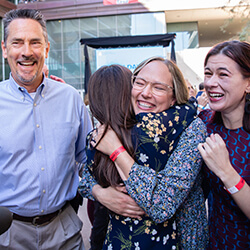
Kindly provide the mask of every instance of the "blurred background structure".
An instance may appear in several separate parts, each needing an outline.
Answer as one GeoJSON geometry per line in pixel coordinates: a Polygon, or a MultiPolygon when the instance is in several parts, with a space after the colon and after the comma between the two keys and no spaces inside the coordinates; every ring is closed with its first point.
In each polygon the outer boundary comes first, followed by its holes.
{"type": "MultiPolygon", "coordinates": [[[[60,77],[73,86],[84,96],[84,85],[85,69],[83,47],[80,43],[80,39],[107,37],[150,35],[172,33],[176,33],[175,48],[177,63],[183,72],[186,79],[196,86],[203,81],[203,59],[209,48],[219,42],[230,39],[249,39],[249,0],[212,0],[208,1],[192,0],[188,1],[184,0],[169,1],[161,0],[45,0],[1,0],[0,5],[0,17],[3,17],[4,13],[11,9],[18,8],[29,8],[41,10],[47,20],[47,25],[51,49],[46,63],[49,67],[50,73],[60,77]]],[[[154,47],[145,46],[135,48],[99,49],[88,48],[91,71],[93,72],[101,65],[115,62],[119,59],[118,63],[124,64],[132,70],[136,67],[136,59],[140,61],[150,55],[158,54],[168,58],[171,48],[158,46],[154,47]]],[[[0,80],[8,79],[10,70],[5,60],[1,56],[0,69],[0,80]]]]}

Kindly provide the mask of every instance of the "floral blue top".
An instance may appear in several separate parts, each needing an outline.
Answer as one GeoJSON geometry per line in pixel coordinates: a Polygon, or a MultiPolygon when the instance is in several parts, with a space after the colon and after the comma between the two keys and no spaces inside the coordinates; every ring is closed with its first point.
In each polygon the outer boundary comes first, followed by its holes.
{"type": "Polygon", "coordinates": [[[198,144],[206,139],[206,128],[203,122],[197,117],[181,135],[178,145],[170,157],[164,169],[158,173],[152,169],[135,163],[132,168],[128,180],[125,182],[128,193],[147,213],[153,220],[159,223],[166,221],[176,214],[176,219],[180,245],[181,249],[206,249],[208,242],[208,226],[205,205],[205,201],[201,184],[202,179],[201,174],[202,158],[197,148],[198,144]]]}
{"type": "MultiPolygon", "coordinates": [[[[174,219],[176,213],[177,226],[180,245],[183,249],[204,249],[207,241],[207,225],[203,194],[200,187],[201,177],[199,173],[201,164],[201,158],[198,154],[197,146],[199,142],[204,141],[206,132],[205,126],[198,118],[189,125],[190,121],[184,127],[190,125],[181,136],[179,132],[180,140],[177,148],[170,157],[169,162],[163,170],[163,168],[171,152],[174,148],[174,142],[171,137],[166,137],[171,140],[165,141],[166,136],[162,137],[160,133],[165,132],[164,136],[170,131],[176,133],[175,129],[172,130],[171,123],[172,119],[169,119],[170,124],[165,127],[163,123],[157,121],[163,117],[163,114],[142,114],[140,122],[137,127],[141,129],[146,124],[147,128],[143,131],[149,134],[144,137],[140,133],[139,138],[144,138],[144,143],[137,143],[137,158],[142,167],[135,163],[130,173],[129,179],[125,182],[128,192],[147,213],[152,219],[147,217],[140,221],[133,220],[119,216],[114,216],[108,231],[111,232],[112,226],[118,222],[121,224],[114,227],[119,228],[123,224],[131,225],[127,227],[131,232],[129,236],[122,233],[116,235],[120,240],[120,247],[126,247],[131,246],[139,248],[145,239],[145,232],[150,237],[151,241],[160,241],[161,246],[166,248],[166,244],[170,238],[175,241],[176,237],[176,227],[174,219]],[[141,230],[140,234],[142,238],[140,242],[125,241],[126,237],[130,237],[137,230],[141,230]],[[154,148],[148,151],[141,149],[149,142],[154,148]],[[172,234],[168,235],[166,227],[171,227],[172,234]],[[150,158],[148,158],[155,153],[159,156],[150,158]],[[159,141],[164,142],[159,148],[159,141]],[[158,162],[158,157],[163,158],[158,162]],[[187,159],[186,164],[182,159],[187,159]],[[157,115],[158,119],[152,119],[157,115]],[[176,165],[176,159],[180,162],[176,165]],[[155,169],[148,168],[150,167],[154,166],[155,169]],[[137,227],[134,226],[137,222],[137,227]],[[146,119],[149,118],[150,122],[146,119]]],[[[96,182],[89,177],[89,173],[86,167],[79,188],[80,193],[86,197],[91,198],[88,192],[96,182]]],[[[108,233],[106,244],[108,245],[112,243],[108,233]]]]}

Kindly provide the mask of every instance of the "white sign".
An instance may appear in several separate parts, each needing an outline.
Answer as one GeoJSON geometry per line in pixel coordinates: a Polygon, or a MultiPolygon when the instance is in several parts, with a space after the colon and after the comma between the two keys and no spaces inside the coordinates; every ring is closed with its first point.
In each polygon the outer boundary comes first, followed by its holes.
{"type": "Polygon", "coordinates": [[[97,69],[104,65],[119,64],[124,66],[128,68],[132,71],[136,68],[138,64],[144,60],[153,56],[158,56],[166,58],[165,57],[165,49],[161,46],[156,46],[152,47],[139,47],[127,48],[105,49],[98,49],[96,52],[96,63],[97,69]]]}

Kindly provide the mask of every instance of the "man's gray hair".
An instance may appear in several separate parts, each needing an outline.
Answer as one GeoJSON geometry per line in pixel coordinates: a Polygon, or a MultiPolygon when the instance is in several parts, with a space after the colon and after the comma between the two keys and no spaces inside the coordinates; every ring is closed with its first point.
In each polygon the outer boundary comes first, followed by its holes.
{"type": "Polygon", "coordinates": [[[21,18],[22,19],[32,19],[38,21],[41,26],[43,30],[43,34],[47,45],[48,41],[48,37],[46,25],[46,21],[43,15],[40,11],[32,9],[15,9],[10,11],[5,14],[3,19],[4,29],[4,42],[6,47],[6,42],[9,34],[9,30],[8,29],[9,25],[13,20],[21,18]]]}

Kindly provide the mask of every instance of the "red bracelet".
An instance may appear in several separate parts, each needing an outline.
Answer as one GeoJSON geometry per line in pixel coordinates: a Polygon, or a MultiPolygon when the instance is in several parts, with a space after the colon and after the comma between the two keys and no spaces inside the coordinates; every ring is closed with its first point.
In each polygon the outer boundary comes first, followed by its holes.
{"type": "Polygon", "coordinates": [[[234,187],[228,188],[228,189],[224,187],[225,190],[230,194],[234,194],[241,190],[243,187],[245,183],[245,181],[241,176],[241,178],[237,185],[233,186],[234,187]]]}
{"type": "Polygon", "coordinates": [[[118,148],[110,155],[110,159],[114,162],[120,154],[121,153],[125,151],[125,148],[122,146],[118,148]]]}

